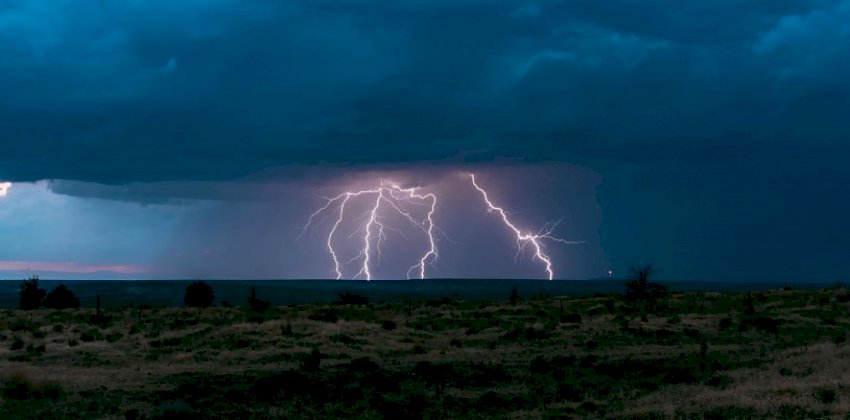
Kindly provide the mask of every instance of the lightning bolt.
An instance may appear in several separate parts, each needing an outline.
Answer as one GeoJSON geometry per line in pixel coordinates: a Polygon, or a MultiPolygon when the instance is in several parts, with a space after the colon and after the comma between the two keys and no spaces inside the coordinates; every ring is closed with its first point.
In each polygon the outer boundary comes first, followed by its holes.
{"type": "Polygon", "coordinates": [[[544,227],[535,233],[532,232],[524,233],[510,221],[504,209],[493,204],[485,190],[477,184],[476,179],[474,174],[469,174],[473,187],[481,193],[483,199],[487,206],[488,213],[497,213],[501,217],[502,221],[509,229],[515,233],[517,246],[517,256],[530,244],[534,250],[534,257],[543,263],[547,274],[548,280],[552,280],[554,276],[551,260],[549,256],[545,254],[541,240],[548,240],[561,243],[569,244],[582,243],[580,242],[569,241],[552,236],[552,232],[560,222],[544,225],[544,227]]]}
{"type": "MultiPolygon", "coordinates": [[[[439,257],[435,232],[441,232],[434,220],[438,199],[434,193],[421,193],[418,187],[406,188],[382,180],[375,188],[344,192],[334,197],[325,197],[325,203],[310,215],[302,231],[302,236],[314,223],[315,219],[327,215],[335,214],[336,218],[327,237],[326,246],[333,262],[335,275],[338,280],[344,277],[343,266],[360,260],[359,269],[351,278],[369,280],[373,278],[372,268],[381,253],[381,246],[386,237],[385,231],[397,229],[386,225],[382,219],[386,211],[397,213],[422,232],[427,239],[428,248],[415,264],[408,269],[406,274],[408,279],[415,275],[422,279],[426,278],[428,266],[434,263],[439,257]],[[341,261],[334,244],[335,239],[342,224],[346,219],[346,211],[352,200],[361,197],[372,197],[374,201],[365,213],[351,220],[363,220],[348,238],[362,235],[362,245],[356,255],[348,261],[341,261]],[[420,206],[419,213],[414,213],[410,206],[420,206]],[[418,217],[423,211],[427,212],[424,217],[418,217]]],[[[495,205],[490,199],[487,192],[477,182],[474,174],[469,173],[472,185],[481,195],[489,213],[497,213],[506,227],[516,235],[517,258],[530,246],[534,252],[533,258],[543,263],[548,280],[555,278],[551,259],[544,251],[543,240],[566,244],[577,244],[582,242],[570,241],[551,235],[561,221],[546,224],[536,232],[531,231],[524,233],[509,220],[508,215],[504,209],[495,205]]]]}
{"type": "Polygon", "coordinates": [[[428,240],[429,247],[416,264],[407,270],[408,279],[413,271],[418,271],[420,280],[426,277],[426,266],[434,262],[439,257],[434,233],[435,225],[433,217],[436,209],[437,197],[433,193],[421,194],[416,187],[406,188],[381,181],[380,187],[356,191],[346,191],[334,197],[326,198],[326,203],[310,215],[302,233],[306,231],[321,214],[336,209],[337,217],[328,235],[326,245],[333,261],[336,279],[341,279],[343,275],[341,262],[334,246],[334,238],[340,225],[344,221],[346,207],[352,198],[368,195],[375,195],[374,204],[366,214],[366,221],[356,229],[363,232],[362,240],[363,245],[359,253],[350,262],[363,259],[359,270],[352,278],[372,279],[371,267],[373,256],[372,244],[376,241],[374,250],[380,255],[381,241],[386,238],[385,229],[390,229],[381,220],[382,205],[386,205],[424,232],[428,240]],[[405,208],[404,204],[420,204],[428,208],[427,214],[423,220],[416,219],[411,212],[405,208]]]}

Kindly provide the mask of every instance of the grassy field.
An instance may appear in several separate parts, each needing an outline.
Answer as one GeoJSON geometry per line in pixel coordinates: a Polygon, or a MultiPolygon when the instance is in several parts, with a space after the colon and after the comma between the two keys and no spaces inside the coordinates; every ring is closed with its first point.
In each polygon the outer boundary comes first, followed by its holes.
{"type": "Polygon", "coordinates": [[[707,418],[843,418],[850,410],[850,291],[836,288],[814,291],[781,290],[749,293],[672,293],[650,311],[640,302],[629,302],[619,295],[573,298],[529,295],[515,302],[505,301],[455,301],[447,299],[422,302],[360,305],[337,304],[273,307],[260,314],[243,307],[203,309],[130,307],[108,309],[97,319],[93,309],[66,310],[0,311],[0,418],[331,418],[335,417],[524,418],[561,417],[707,418]]]}

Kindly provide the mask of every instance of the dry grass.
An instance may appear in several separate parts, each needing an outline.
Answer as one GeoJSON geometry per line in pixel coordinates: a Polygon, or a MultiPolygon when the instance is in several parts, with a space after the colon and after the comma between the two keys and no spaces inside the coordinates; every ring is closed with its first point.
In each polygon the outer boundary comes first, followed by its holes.
{"type": "MultiPolygon", "coordinates": [[[[377,370],[405,378],[399,394],[424,393],[429,401],[439,401],[429,415],[443,417],[454,403],[463,411],[487,401],[505,405],[496,411],[481,411],[483,417],[535,418],[549,415],[699,417],[712,410],[733,407],[748,415],[774,417],[784,405],[831,418],[850,413],[850,345],[839,339],[850,327],[846,301],[836,301],[846,290],[812,292],[773,291],[756,297],[756,315],[778,320],[780,327],[776,333],[755,329],[743,313],[741,294],[676,294],[670,297],[670,310],[659,314],[629,313],[619,297],[563,299],[565,313],[581,314],[581,322],[562,322],[559,298],[534,299],[518,303],[457,303],[441,306],[414,305],[408,318],[406,305],[383,304],[370,307],[322,305],[276,308],[262,316],[240,308],[210,308],[201,312],[177,308],[145,309],[111,309],[105,312],[112,321],[100,326],[89,321],[93,310],[0,312],[0,383],[29,383],[35,391],[53,383],[62,387],[68,413],[75,413],[98,393],[111,397],[87,416],[119,419],[129,409],[154,418],[158,412],[157,395],[179,389],[181,375],[233,376],[253,381],[271,373],[300,372],[313,348],[321,353],[321,370],[315,374],[342,378],[353,360],[366,357],[377,363],[377,370]],[[454,376],[483,364],[497,370],[503,379],[474,378],[471,386],[445,378],[433,384],[408,373],[422,366],[449,366],[454,376]],[[638,378],[617,370],[650,362],[676,366],[680,362],[694,373],[677,378],[659,376],[647,384],[637,370],[638,378]],[[534,359],[553,364],[550,372],[533,371],[534,359]],[[329,310],[340,318],[334,322],[310,319],[329,310]],[[820,319],[821,299],[829,300],[829,314],[820,319]],[[624,377],[612,383],[605,375],[622,373],[624,377]],[[731,326],[720,327],[722,318],[733,319],[731,326]],[[394,321],[396,328],[384,329],[384,321],[394,321]],[[615,313],[609,313],[612,299],[616,301],[615,313]],[[12,345],[22,339],[23,347],[12,345]]],[[[276,400],[257,407],[234,401],[236,411],[253,412],[259,418],[271,416],[327,416],[329,412],[276,400]]],[[[372,417],[383,412],[363,408],[359,416],[372,417]]]]}

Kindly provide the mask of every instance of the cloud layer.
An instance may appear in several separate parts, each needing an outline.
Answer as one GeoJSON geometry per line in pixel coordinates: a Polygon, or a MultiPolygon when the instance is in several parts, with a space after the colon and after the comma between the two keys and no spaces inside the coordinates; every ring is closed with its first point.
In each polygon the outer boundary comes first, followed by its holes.
{"type": "Polygon", "coordinates": [[[850,2],[782,1],[605,2],[583,1],[538,3],[461,1],[371,3],[328,1],[298,2],[216,0],[183,2],[137,1],[62,2],[31,0],[7,2],[0,9],[0,89],[5,93],[0,100],[0,178],[9,180],[66,179],[111,183],[227,179],[278,166],[327,162],[376,163],[452,159],[487,160],[496,156],[577,162],[646,161],[667,165],[673,158],[687,165],[734,165],[737,156],[767,167],[804,147],[820,158],[835,146],[846,152],[850,40],[846,23],[850,15],[850,2]]]}
{"type": "Polygon", "coordinates": [[[303,193],[341,173],[491,162],[536,165],[543,161],[577,163],[602,176],[595,193],[601,213],[599,240],[616,269],[650,259],[665,269],[660,275],[680,278],[841,279],[850,240],[839,232],[850,231],[850,168],[845,161],[850,152],[850,28],[850,0],[697,0],[496,2],[477,0],[405,0],[392,2],[232,0],[70,2],[41,0],[12,0],[0,8],[0,181],[52,180],[51,190],[70,195],[154,203],[187,200],[263,201],[282,182],[303,193]]]}

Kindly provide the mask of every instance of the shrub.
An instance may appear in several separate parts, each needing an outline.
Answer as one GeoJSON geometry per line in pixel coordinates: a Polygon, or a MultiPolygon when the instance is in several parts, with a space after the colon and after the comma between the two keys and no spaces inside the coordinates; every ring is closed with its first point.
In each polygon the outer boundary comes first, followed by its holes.
{"type": "Polygon", "coordinates": [[[339,316],[336,310],[330,309],[321,309],[315,313],[308,315],[308,319],[317,321],[324,322],[334,323],[338,321],[339,316]]]}
{"type": "Polygon", "coordinates": [[[70,289],[67,288],[63,283],[54,288],[51,292],[47,294],[44,300],[44,306],[53,309],[62,309],[79,308],[81,304],[79,300],[70,289]]]}
{"type": "Polygon", "coordinates": [[[781,322],[780,320],[764,316],[759,316],[748,321],[752,326],[758,330],[767,332],[772,333],[778,333],[778,327],[781,322]]]}
{"type": "Polygon", "coordinates": [[[511,293],[509,297],[509,300],[511,304],[516,304],[523,299],[519,296],[518,291],[516,287],[515,287],[511,289],[511,293]]]}
{"type": "Polygon", "coordinates": [[[92,329],[87,332],[82,333],[80,336],[80,340],[84,342],[91,342],[97,340],[101,338],[101,334],[95,329],[92,329]]]}
{"type": "Polygon", "coordinates": [[[563,323],[581,323],[582,319],[581,315],[577,313],[565,313],[560,315],[560,322],[563,323]]]}
{"type": "Polygon", "coordinates": [[[815,398],[819,401],[824,404],[831,404],[835,402],[837,398],[837,394],[835,390],[827,388],[819,388],[815,393],[815,398]]]}
{"type": "Polygon", "coordinates": [[[60,386],[53,384],[48,384],[42,385],[20,372],[18,372],[11,375],[4,385],[2,391],[4,397],[11,400],[17,400],[40,399],[45,398],[53,400],[60,398],[64,395],[64,391],[60,386]]]}
{"type": "Polygon", "coordinates": [[[322,356],[317,348],[313,348],[311,352],[302,360],[302,369],[309,372],[314,372],[319,370],[322,356]]]}
{"type": "Polygon", "coordinates": [[[610,298],[609,298],[604,301],[604,305],[609,314],[615,314],[616,312],[616,308],[614,300],[610,298]]]}
{"type": "Polygon", "coordinates": [[[383,329],[386,330],[390,331],[396,329],[397,326],[395,322],[391,320],[386,320],[381,323],[383,329]]]}
{"type": "Polygon", "coordinates": [[[23,310],[31,310],[40,308],[46,294],[45,290],[39,287],[39,276],[33,276],[29,279],[24,281],[20,284],[19,299],[19,308],[23,310]]]}
{"type": "Polygon", "coordinates": [[[212,305],[215,297],[212,287],[202,281],[195,281],[186,288],[184,296],[184,304],[189,307],[202,308],[206,308],[212,305]]]}
{"type": "Polygon", "coordinates": [[[22,339],[21,339],[17,337],[15,338],[14,338],[11,347],[10,345],[10,350],[19,350],[24,348],[25,344],[22,339]]]}
{"type": "Polygon", "coordinates": [[[372,374],[380,369],[379,365],[367,357],[361,357],[350,361],[348,367],[349,372],[363,374],[372,374]]]}
{"type": "Polygon", "coordinates": [[[256,291],[253,286],[251,289],[251,296],[249,296],[248,301],[250,309],[256,312],[260,313],[264,312],[271,306],[271,302],[259,299],[256,296],[256,291]]]}

